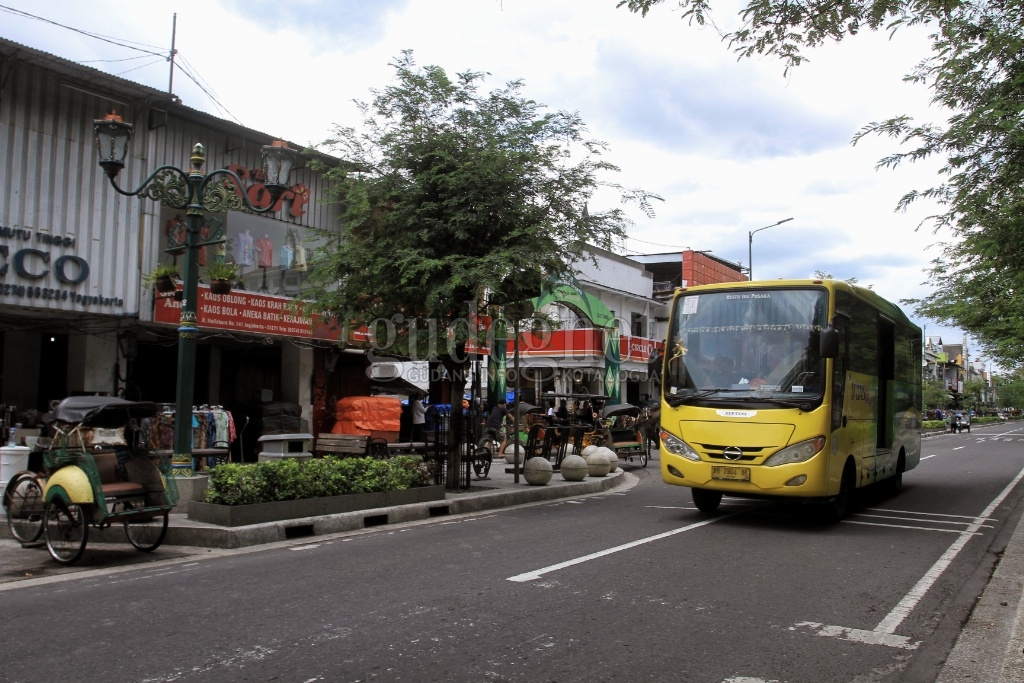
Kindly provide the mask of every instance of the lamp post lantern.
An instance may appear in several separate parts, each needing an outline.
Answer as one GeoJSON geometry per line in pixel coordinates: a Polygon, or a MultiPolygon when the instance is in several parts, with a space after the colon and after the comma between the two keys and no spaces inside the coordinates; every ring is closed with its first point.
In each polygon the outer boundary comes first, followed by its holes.
{"type": "Polygon", "coordinates": [[[279,140],[262,147],[266,187],[271,197],[270,205],[260,210],[250,202],[239,177],[225,168],[204,173],[205,149],[199,142],[192,148],[188,173],[169,165],[160,166],[147,177],[137,189],[129,191],[118,186],[116,178],[125,165],[134,126],[113,112],[102,119],[94,120],[94,132],[101,166],[115,191],[124,196],[145,196],[173,209],[185,211],[187,217],[184,236],[172,232],[168,235],[166,252],[174,253],[184,252],[183,290],[180,294],[181,310],[178,332],[178,357],[173,463],[178,469],[186,462],[190,469],[194,466],[192,455],[192,407],[194,394],[198,290],[198,254],[200,248],[224,243],[227,239],[221,223],[208,230],[201,233],[204,213],[238,210],[260,214],[272,211],[278,199],[287,188],[288,176],[298,153],[279,140]]]}
{"type": "Polygon", "coordinates": [[[752,267],[752,241],[754,233],[779,225],[794,219],[791,217],[779,221],[770,225],[759,228],[748,232],[748,279],[752,281],[753,280],[752,267]]]}

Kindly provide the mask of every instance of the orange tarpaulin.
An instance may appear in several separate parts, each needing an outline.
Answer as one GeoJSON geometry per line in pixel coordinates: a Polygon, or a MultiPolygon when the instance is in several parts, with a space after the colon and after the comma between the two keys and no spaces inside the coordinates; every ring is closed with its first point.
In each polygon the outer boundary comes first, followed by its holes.
{"type": "Polygon", "coordinates": [[[393,432],[396,436],[400,429],[401,403],[399,399],[387,397],[376,397],[358,396],[343,398],[337,401],[335,413],[336,421],[330,432],[337,434],[377,435],[382,432],[393,432]]]}

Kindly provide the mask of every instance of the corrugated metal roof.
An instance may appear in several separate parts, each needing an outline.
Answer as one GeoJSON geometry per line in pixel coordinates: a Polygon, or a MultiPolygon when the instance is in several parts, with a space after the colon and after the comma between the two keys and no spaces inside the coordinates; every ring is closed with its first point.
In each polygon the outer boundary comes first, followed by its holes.
{"type": "MultiPolygon", "coordinates": [[[[4,38],[0,38],[0,57],[24,62],[49,70],[73,80],[72,87],[90,86],[96,89],[96,95],[108,98],[122,98],[133,104],[144,103],[157,109],[165,110],[176,117],[198,124],[216,131],[263,142],[279,138],[212,115],[185,105],[176,96],[63,58],[4,38]]],[[[303,149],[305,145],[287,141],[290,146],[296,149],[303,149]]]]}

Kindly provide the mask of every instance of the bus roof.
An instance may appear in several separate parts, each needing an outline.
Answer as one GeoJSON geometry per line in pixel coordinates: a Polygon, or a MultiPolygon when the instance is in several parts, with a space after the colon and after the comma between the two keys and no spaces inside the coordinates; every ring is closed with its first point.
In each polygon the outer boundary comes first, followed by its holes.
{"type": "Polygon", "coordinates": [[[919,329],[898,306],[880,296],[873,290],[855,285],[839,280],[804,279],[778,280],[767,280],[720,283],[677,288],[676,293],[701,293],[726,290],[761,289],[778,289],[815,286],[822,286],[832,291],[839,290],[844,290],[849,292],[868,303],[896,322],[919,329]]]}

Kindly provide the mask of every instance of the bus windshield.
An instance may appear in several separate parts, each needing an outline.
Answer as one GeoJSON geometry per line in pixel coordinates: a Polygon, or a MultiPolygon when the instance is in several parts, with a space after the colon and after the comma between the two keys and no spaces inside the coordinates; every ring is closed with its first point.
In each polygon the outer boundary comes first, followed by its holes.
{"type": "Polygon", "coordinates": [[[677,298],[666,350],[664,393],[667,402],[677,405],[697,398],[714,402],[719,400],[781,399],[801,402],[822,397],[824,368],[819,349],[820,332],[826,324],[827,301],[825,289],[780,289],[733,290],[686,294],[677,298]]]}

